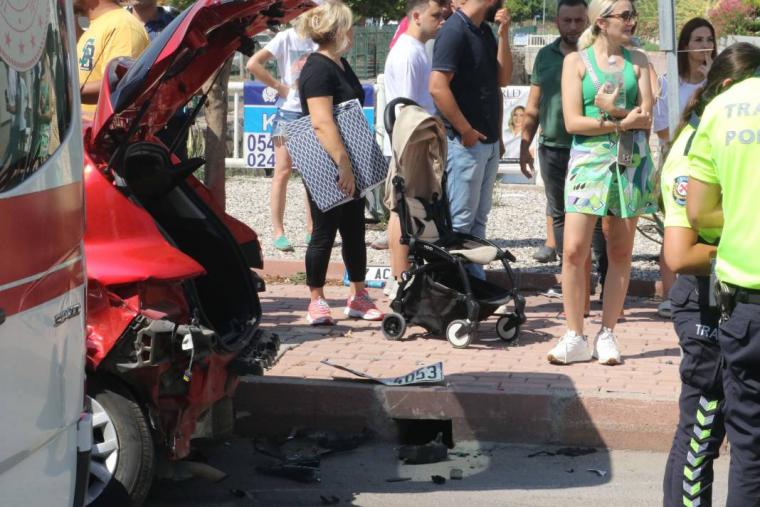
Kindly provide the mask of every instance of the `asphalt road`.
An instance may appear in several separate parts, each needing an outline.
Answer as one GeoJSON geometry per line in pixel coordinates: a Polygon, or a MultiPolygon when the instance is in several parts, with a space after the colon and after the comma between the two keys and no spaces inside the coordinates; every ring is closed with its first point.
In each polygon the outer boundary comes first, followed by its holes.
{"type": "MultiPolygon", "coordinates": [[[[256,471],[256,466],[271,463],[272,459],[255,451],[252,440],[239,438],[203,450],[209,463],[227,473],[229,477],[217,483],[194,479],[178,482],[162,482],[155,483],[147,507],[239,507],[264,506],[278,507],[334,505],[372,507],[412,506],[417,507],[505,506],[514,507],[546,506],[587,507],[598,505],[632,507],[661,505],[662,476],[667,454],[659,453],[599,450],[591,454],[575,457],[540,454],[531,456],[542,451],[555,452],[559,447],[494,444],[460,444],[450,452],[448,461],[427,465],[404,465],[398,460],[396,447],[386,443],[369,443],[349,452],[330,455],[321,460],[321,483],[305,484],[286,479],[265,476],[256,471]],[[464,475],[463,480],[450,480],[450,469],[461,469],[464,475]],[[447,478],[445,484],[437,485],[431,481],[432,474],[447,478]],[[402,482],[387,482],[399,478],[409,478],[402,482]],[[588,469],[602,470],[602,475],[588,469]]],[[[724,456],[717,461],[714,489],[715,507],[724,506],[728,459],[724,456]]]]}

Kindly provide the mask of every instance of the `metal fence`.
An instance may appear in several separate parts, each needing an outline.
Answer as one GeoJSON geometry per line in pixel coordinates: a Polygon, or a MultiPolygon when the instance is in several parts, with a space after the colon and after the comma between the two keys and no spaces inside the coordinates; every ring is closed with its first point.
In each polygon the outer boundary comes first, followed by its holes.
{"type": "Polygon", "coordinates": [[[389,45],[398,25],[387,25],[383,27],[354,27],[354,41],[353,46],[346,58],[360,80],[372,80],[383,73],[385,63],[389,50],[389,45]]]}

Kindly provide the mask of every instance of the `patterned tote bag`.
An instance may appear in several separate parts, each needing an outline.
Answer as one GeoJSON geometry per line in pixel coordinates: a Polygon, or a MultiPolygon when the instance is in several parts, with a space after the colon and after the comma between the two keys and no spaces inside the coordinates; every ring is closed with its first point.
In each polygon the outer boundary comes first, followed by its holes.
{"type": "MultiPolygon", "coordinates": [[[[324,212],[357,197],[347,197],[337,186],[338,176],[338,168],[319,142],[313,130],[310,116],[305,116],[285,124],[286,138],[286,146],[295,167],[301,174],[305,184],[318,208],[324,212]]],[[[334,117],[353,169],[358,194],[361,198],[375,187],[383,183],[387,175],[388,165],[363,113],[361,103],[356,99],[334,105],[334,117]]]]}

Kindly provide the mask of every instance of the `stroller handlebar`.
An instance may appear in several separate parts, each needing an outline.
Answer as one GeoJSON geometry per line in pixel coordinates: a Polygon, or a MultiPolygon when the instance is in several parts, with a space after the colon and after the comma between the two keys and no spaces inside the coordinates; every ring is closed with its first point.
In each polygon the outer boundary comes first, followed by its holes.
{"type": "Polygon", "coordinates": [[[396,113],[395,108],[399,105],[411,105],[418,106],[417,102],[405,97],[397,97],[386,105],[384,113],[384,125],[389,138],[391,137],[396,118],[396,113]]]}

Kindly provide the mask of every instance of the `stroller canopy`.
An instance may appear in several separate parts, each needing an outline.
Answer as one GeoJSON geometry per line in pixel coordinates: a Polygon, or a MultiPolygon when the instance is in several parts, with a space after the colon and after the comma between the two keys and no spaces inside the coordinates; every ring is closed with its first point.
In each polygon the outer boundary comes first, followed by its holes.
{"type": "Polygon", "coordinates": [[[396,206],[392,182],[396,174],[404,179],[405,193],[407,198],[420,198],[430,202],[434,193],[442,197],[441,183],[446,164],[447,154],[447,143],[445,129],[440,119],[431,115],[422,108],[415,105],[403,105],[398,107],[398,113],[393,127],[391,145],[393,153],[389,168],[389,175],[386,180],[385,203],[389,209],[394,210],[396,206]]]}

